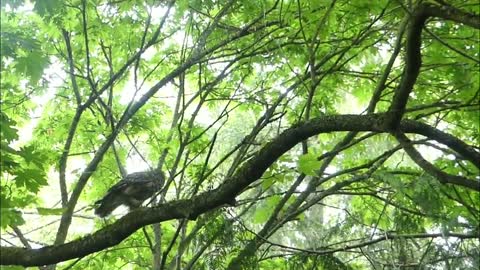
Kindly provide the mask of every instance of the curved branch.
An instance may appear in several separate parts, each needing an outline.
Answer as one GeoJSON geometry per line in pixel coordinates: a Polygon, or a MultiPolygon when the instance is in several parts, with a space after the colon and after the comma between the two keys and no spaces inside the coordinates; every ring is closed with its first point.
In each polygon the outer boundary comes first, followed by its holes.
{"type": "Polygon", "coordinates": [[[404,133],[414,133],[422,135],[434,140],[447,146],[451,149],[455,151],[463,157],[471,162],[475,166],[480,169],[480,153],[473,147],[467,144],[461,140],[451,135],[426,124],[419,122],[415,121],[405,120],[400,127],[400,131],[404,133]]]}
{"type": "MultiPolygon", "coordinates": [[[[156,206],[152,208],[142,208],[129,213],[112,224],[92,234],[65,244],[37,249],[31,249],[16,247],[0,247],[0,265],[12,265],[35,266],[52,264],[88,255],[118,244],[137,230],[147,225],[169,220],[183,218],[195,219],[200,215],[226,204],[234,204],[236,196],[242,192],[248,185],[260,178],[270,165],[274,163],[279,157],[299,143],[307,138],[324,132],[343,131],[351,131],[360,132],[364,131],[385,132],[383,122],[386,114],[373,114],[371,115],[341,115],[323,116],[295,126],[286,130],[261,149],[236,172],[232,177],[215,189],[198,195],[188,200],[178,200],[156,206]]],[[[421,124],[414,121],[402,121],[399,127],[407,132],[426,131],[418,128],[421,124]]]]}
{"type": "Polygon", "coordinates": [[[429,174],[435,177],[442,183],[448,183],[465,187],[474,190],[480,191],[480,182],[477,180],[471,180],[467,178],[461,176],[453,175],[446,173],[442,171],[426,160],[422,156],[412,145],[409,139],[402,133],[395,134],[395,136],[401,144],[405,151],[416,164],[429,174]]]}
{"type": "Polygon", "coordinates": [[[457,9],[451,6],[439,6],[429,3],[425,3],[418,6],[412,15],[412,19],[409,28],[406,45],[406,52],[405,67],[401,82],[395,92],[392,103],[388,110],[390,114],[388,119],[385,123],[389,129],[394,130],[396,129],[405,112],[407,101],[419,74],[421,65],[421,33],[427,19],[431,17],[438,17],[467,25],[476,28],[480,28],[480,17],[474,15],[457,9]]]}

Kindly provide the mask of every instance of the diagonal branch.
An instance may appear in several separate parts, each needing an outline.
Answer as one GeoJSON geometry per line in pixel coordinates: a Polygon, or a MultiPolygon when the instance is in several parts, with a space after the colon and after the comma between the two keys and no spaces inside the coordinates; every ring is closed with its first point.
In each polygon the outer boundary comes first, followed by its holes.
{"type": "Polygon", "coordinates": [[[416,164],[429,174],[437,178],[443,184],[447,183],[462,186],[473,190],[480,191],[480,181],[476,180],[472,180],[461,176],[453,175],[446,173],[442,171],[426,160],[422,156],[412,145],[410,141],[404,133],[398,133],[394,135],[401,144],[405,151],[416,164]]]}
{"type": "Polygon", "coordinates": [[[405,124],[400,127],[400,131],[404,133],[413,133],[420,134],[434,140],[447,146],[458,153],[463,157],[471,162],[475,166],[480,169],[480,152],[473,147],[467,144],[458,138],[426,124],[416,121],[410,121],[408,120],[403,122],[405,124]]]}

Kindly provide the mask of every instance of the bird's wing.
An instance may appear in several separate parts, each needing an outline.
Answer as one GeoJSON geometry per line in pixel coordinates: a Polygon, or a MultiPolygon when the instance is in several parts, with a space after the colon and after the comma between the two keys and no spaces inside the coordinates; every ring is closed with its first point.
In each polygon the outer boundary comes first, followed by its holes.
{"type": "Polygon", "coordinates": [[[96,214],[102,217],[109,215],[114,209],[123,204],[133,208],[139,207],[143,202],[145,200],[151,196],[162,187],[164,180],[163,173],[159,174],[153,173],[137,172],[139,173],[133,173],[126,176],[120,181],[108,189],[106,195],[95,203],[98,206],[95,211],[96,214]]]}

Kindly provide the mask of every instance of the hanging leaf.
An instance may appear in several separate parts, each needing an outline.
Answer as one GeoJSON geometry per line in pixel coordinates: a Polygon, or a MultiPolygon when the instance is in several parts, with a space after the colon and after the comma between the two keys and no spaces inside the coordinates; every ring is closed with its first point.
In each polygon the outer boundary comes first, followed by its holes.
{"type": "Polygon", "coordinates": [[[322,162],[317,160],[317,156],[311,153],[306,154],[299,157],[298,166],[299,171],[307,175],[312,176],[316,176],[316,172],[320,167],[322,162]]]}

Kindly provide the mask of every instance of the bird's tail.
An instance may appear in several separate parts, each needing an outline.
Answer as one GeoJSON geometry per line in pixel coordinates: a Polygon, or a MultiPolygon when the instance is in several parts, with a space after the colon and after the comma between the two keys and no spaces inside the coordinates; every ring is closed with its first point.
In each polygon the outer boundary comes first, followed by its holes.
{"type": "Polygon", "coordinates": [[[98,216],[103,218],[103,217],[107,216],[113,212],[117,207],[121,205],[121,201],[120,203],[111,193],[107,193],[107,195],[103,198],[95,202],[95,214],[98,216]]]}

